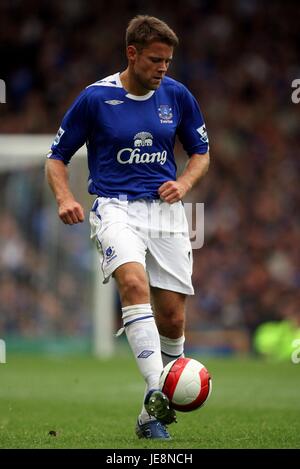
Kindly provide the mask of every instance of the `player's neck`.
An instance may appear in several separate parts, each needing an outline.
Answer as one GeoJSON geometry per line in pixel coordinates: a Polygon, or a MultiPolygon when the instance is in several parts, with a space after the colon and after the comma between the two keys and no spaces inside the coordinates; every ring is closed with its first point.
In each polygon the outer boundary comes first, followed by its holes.
{"type": "Polygon", "coordinates": [[[126,70],[121,73],[120,74],[120,80],[124,89],[129,93],[133,95],[139,96],[143,96],[149,93],[150,90],[145,88],[139,83],[136,80],[130,71],[128,67],[126,70]]]}

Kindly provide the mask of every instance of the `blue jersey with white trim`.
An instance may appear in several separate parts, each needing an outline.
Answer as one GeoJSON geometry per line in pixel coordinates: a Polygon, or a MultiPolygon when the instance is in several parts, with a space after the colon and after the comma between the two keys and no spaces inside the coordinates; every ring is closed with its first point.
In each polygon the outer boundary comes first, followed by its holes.
{"type": "Polygon", "coordinates": [[[142,96],[130,95],[122,86],[119,72],[87,87],[78,97],[65,115],[47,158],[60,160],[67,164],[78,149],[86,143],[87,149],[89,173],[88,189],[90,193],[109,198],[126,196],[130,200],[159,198],[158,189],[165,181],[176,180],[176,164],[174,154],[174,145],[177,134],[187,154],[205,154],[208,150],[208,139],[202,115],[196,100],[184,85],[168,77],[164,78],[159,88],[142,96]]]}

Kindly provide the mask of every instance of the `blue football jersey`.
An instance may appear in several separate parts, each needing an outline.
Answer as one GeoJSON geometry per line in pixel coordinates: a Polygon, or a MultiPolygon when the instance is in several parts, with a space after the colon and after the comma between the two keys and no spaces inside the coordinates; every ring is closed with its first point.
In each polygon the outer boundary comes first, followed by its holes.
{"type": "Polygon", "coordinates": [[[176,164],[174,156],[174,145],[177,134],[188,156],[195,154],[205,154],[208,150],[208,139],[202,115],[196,100],[184,85],[168,77],[164,78],[159,88],[142,96],[131,95],[122,86],[119,72],[87,87],[77,98],[65,115],[47,158],[58,159],[68,164],[73,155],[82,145],[86,144],[87,150],[89,173],[88,188],[90,193],[105,197],[115,197],[126,196],[128,200],[159,198],[158,189],[161,184],[169,180],[176,180],[176,164]]]}

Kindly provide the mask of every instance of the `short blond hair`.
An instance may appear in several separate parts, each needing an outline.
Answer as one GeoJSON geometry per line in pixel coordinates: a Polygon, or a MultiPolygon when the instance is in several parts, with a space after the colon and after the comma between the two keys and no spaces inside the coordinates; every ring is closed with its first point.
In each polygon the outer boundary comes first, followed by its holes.
{"type": "Polygon", "coordinates": [[[142,49],[150,44],[154,42],[162,42],[170,46],[175,47],[178,45],[179,41],[177,36],[173,30],[163,21],[158,19],[158,18],[146,15],[138,15],[129,22],[126,32],[126,46],[133,45],[140,49],[142,49]]]}

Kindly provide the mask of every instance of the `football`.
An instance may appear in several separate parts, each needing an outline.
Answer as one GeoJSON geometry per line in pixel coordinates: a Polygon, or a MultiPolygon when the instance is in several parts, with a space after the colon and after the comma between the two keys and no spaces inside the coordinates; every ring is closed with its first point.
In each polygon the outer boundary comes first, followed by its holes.
{"type": "Polygon", "coordinates": [[[195,359],[182,357],[173,361],[166,365],[161,374],[159,384],[162,391],[168,398],[173,408],[179,411],[186,412],[194,410],[202,406],[207,400],[211,392],[212,386],[212,380],[208,371],[204,365],[195,359]]]}

